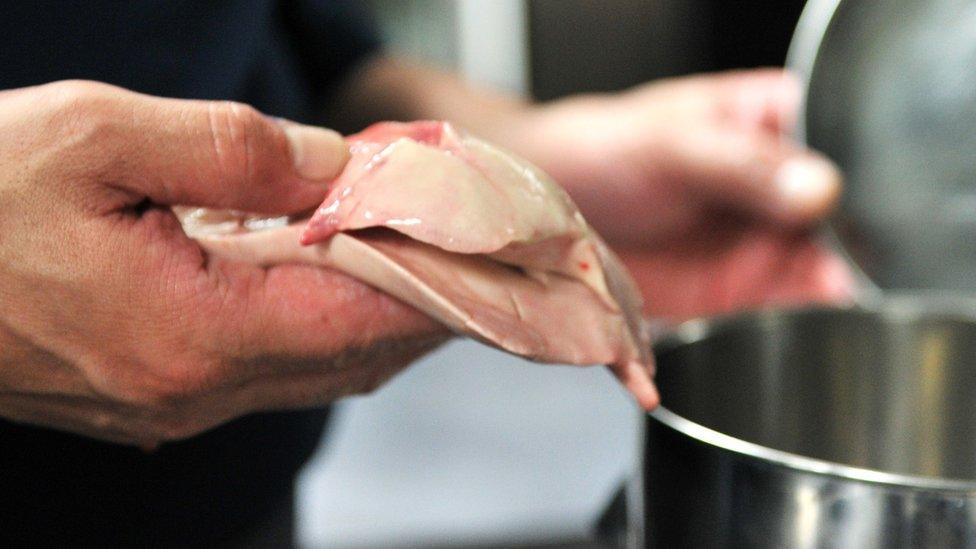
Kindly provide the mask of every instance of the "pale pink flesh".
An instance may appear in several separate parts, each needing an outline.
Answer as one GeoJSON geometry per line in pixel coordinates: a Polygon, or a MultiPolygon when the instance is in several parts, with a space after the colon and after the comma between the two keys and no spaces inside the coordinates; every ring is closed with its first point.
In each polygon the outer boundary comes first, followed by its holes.
{"type": "Polygon", "coordinates": [[[185,228],[211,255],[258,264],[311,263],[338,269],[404,301],[459,332],[518,355],[545,362],[580,364],[609,364],[646,406],[651,400],[649,344],[642,328],[639,295],[625,269],[586,223],[564,191],[533,166],[437,121],[408,124],[379,124],[350,139],[352,159],[310,221],[264,220],[227,212],[181,210],[185,228]]]}
{"type": "Polygon", "coordinates": [[[381,122],[350,138],[352,157],[347,167],[333,184],[327,198],[313,216],[302,236],[302,244],[320,242],[338,232],[383,226],[450,252],[487,255],[498,261],[520,267],[560,273],[580,279],[593,287],[609,307],[616,308],[615,300],[609,296],[589,226],[564,190],[533,165],[441,122],[419,122],[408,124],[381,122]]]}

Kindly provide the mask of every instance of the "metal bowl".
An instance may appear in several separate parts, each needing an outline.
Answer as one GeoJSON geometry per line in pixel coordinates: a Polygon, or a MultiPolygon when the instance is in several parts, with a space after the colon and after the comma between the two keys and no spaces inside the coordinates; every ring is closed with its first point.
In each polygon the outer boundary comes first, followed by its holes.
{"type": "Polygon", "coordinates": [[[976,547],[976,302],[917,296],[884,299],[877,306],[848,309],[826,308],[760,312],[731,318],[686,323],[657,345],[658,383],[664,400],[648,421],[644,474],[647,547],[976,547]]]}
{"type": "Polygon", "coordinates": [[[807,5],[792,44],[788,64],[805,82],[804,103],[797,138],[833,158],[845,172],[847,184],[837,214],[832,221],[833,233],[853,263],[863,273],[864,286],[890,290],[938,289],[976,295],[976,144],[976,0],[811,0],[807,5]]]}

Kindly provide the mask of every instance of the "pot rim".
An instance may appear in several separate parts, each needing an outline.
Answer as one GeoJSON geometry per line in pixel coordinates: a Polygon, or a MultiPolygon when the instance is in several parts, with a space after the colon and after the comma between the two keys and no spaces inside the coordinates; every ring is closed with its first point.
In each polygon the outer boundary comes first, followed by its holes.
{"type": "MultiPolygon", "coordinates": [[[[861,302],[844,306],[818,305],[787,308],[765,308],[743,313],[737,313],[687,321],[669,330],[654,343],[655,355],[700,342],[719,333],[736,328],[744,324],[815,313],[845,313],[882,315],[889,320],[910,321],[933,317],[953,319],[976,324],[976,296],[951,296],[921,291],[900,293],[873,300],[869,303],[861,302]]],[[[656,421],[697,441],[748,458],[801,472],[853,481],[903,488],[945,492],[960,492],[976,497],[976,479],[970,480],[902,474],[838,463],[771,448],[725,434],[679,415],[662,404],[648,415],[656,421]]]]}

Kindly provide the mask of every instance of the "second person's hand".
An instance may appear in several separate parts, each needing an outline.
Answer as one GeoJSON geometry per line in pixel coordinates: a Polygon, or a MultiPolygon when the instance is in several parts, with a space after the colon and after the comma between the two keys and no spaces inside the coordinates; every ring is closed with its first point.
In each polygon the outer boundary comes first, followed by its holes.
{"type": "Polygon", "coordinates": [[[518,116],[503,139],[552,174],[574,196],[585,216],[622,256],[645,293],[648,314],[675,320],[773,303],[788,304],[849,299],[853,280],[844,263],[817,241],[812,230],[832,208],[842,188],[839,172],[828,159],[785,138],[795,122],[800,93],[797,82],[781,70],[762,70],[674,79],[642,86],[620,94],[580,96],[532,108],[518,116]]]}

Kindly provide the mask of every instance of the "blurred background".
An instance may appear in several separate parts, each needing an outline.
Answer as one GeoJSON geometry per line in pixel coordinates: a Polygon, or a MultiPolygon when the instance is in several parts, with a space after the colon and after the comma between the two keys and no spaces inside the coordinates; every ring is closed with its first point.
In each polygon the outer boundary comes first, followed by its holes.
{"type": "MultiPolygon", "coordinates": [[[[468,341],[457,341],[419,363],[371,396],[349,399],[340,404],[318,454],[302,474],[298,494],[300,543],[306,547],[382,547],[582,545],[592,538],[594,525],[638,460],[639,412],[605,370],[533,365],[468,341]]],[[[782,64],[803,2],[798,0],[458,0],[369,0],[391,50],[462,72],[470,80],[529,94],[543,101],[576,92],[618,90],[653,79],[706,71],[782,64]]]]}

